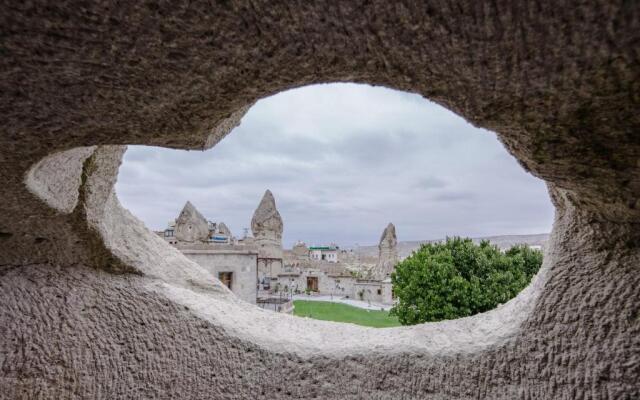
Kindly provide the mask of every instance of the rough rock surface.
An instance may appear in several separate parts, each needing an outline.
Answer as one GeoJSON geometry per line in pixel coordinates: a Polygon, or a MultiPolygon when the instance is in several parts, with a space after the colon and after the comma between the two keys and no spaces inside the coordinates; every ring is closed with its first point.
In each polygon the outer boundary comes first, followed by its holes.
{"type": "Polygon", "coordinates": [[[267,189],[252,217],[251,226],[254,238],[254,242],[259,252],[259,257],[266,258],[283,258],[282,244],[283,222],[281,217],[276,207],[275,199],[270,190],[267,189]]]}
{"type": "Polygon", "coordinates": [[[372,272],[372,279],[383,280],[389,277],[398,261],[397,240],[395,226],[391,223],[389,223],[383,232],[378,245],[378,261],[372,272]]]}
{"type": "Polygon", "coordinates": [[[229,228],[227,227],[225,223],[221,222],[219,222],[216,227],[218,232],[223,235],[230,236],[231,236],[231,232],[229,228]]]}
{"type": "Polygon", "coordinates": [[[281,240],[283,231],[283,221],[276,207],[275,200],[273,195],[270,190],[266,190],[252,218],[251,225],[253,234],[256,239],[263,238],[272,238],[277,240],[281,240]]]}
{"type": "Polygon", "coordinates": [[[175,231],[176,239],[181,242],[186,242],[190,243],[195,242],[206,242],[209,235],[209,227],[206,219],[188,200],[176,220],[175,231]]]}
{"type": "Polygon", "coordinates": [[[430,398],[631,399],[640,397],[640,134],[640,64],[636,45],[640,42],[640,10],[635,2],[621,0],[575,3],[515,1],[390,2],[381,0],[289,3],[175,1],[169,2],[37,1],[4,3],[0,19],[2,54],[0,58],[0,197],[0,399],[69,398],[209,398],[426,399],[430,398]],[[258,99],[295,86],[334,81],[370,83],[418,93],[455,111],[475,125],[493,130],[526,170],[546,181],[557,213],[541,271],[520,295],[493,311],[459,320],[380,330],[276,315],[239,301],[213,277],[159,238],[119,205],[113,189],[124,144],[141,144],[198,150],[218,143],[258,99]]]}

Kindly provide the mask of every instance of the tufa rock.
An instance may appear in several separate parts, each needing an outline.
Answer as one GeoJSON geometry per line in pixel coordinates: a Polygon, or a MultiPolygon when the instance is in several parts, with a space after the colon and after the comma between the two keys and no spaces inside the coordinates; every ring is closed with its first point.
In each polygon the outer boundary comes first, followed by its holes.
{"type": "Polygon", "coordinates": [[[258,207],[254,213],[251,223],[252,231],[255,238],[258,239],[264,238],[269,239],[282,240],[283,224],[282,219],[276,207],[275,200],[271,191],[267,189],[258,207]]]}
{"type": "Polygon", "coordinates": [[[206,242],[209,235],[209,229],[207,220],[204,217],[188,200],[176,221],[175,230],[176,239],[180,242],[206,242]]]}
{"type": "Polygon", "coordinates": [[[283,221],[276,207],[275,200],[271,192],[267,190],[253,216],[251,223],[252,230],[254,237],[254,242],[261,258],[283,258],[282,245],[283,221]]]}
{"type": "Polygon", "coordinates": [[[229,237],[232,236],[231,233],[230,229],[228,228],[224,222],[219,222],[217,225],[217,231],[219,234],[229,236],[229,237]]]}
{"type": "Polygon", "coordinates": [[[392,223],[389,223],[383,232],[379,244],[379,255],[377,264],[373,269],[372,274],[374,279],[383,280],[389,277],[395,266],[398,261],[397,244],[397,239],[395,227],[392,223]]]}

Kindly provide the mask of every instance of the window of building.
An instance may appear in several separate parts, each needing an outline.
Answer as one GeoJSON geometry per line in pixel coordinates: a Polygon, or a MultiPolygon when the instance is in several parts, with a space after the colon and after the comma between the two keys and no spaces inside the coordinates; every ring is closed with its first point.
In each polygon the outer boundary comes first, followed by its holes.
{"type": "Polygon", "coordinates": [[[230,289],[232,289],[233,272],[220,272],[218,275],[221,282],[230,289]]]}
{"type": "Polygon", "coordinates": [[[377,291],[377,295],[382,295],[382,289],[378,288],[377,291]]]}

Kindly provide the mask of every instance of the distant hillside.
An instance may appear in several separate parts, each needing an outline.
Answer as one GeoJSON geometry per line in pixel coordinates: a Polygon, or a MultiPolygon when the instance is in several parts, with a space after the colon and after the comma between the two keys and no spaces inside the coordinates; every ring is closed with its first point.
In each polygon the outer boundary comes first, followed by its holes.
{"type": "MultiPolygon", "coordinates": [[[[478,243],[482,240],[488,240],[493,244],[497,245],[501,249],[506,249],[516,244],[526,244],[532,246],[538,245],[544,247],[549,237],[549,234],[533,234],[529,235],[508,235],[473,238],[474,242],[478,243]]],[[[418,249],[422,243],[437,242],[444,239],[435,239],[437,240],[414,241],[398,241],[398,253],[400,258],[404,258],[410,255],[413,251],[418,249]]],[[[377,245],[373,246],[360,246],[357,250],[360,255],[364,257],[377,257],[378,251],[377,245]]]]}

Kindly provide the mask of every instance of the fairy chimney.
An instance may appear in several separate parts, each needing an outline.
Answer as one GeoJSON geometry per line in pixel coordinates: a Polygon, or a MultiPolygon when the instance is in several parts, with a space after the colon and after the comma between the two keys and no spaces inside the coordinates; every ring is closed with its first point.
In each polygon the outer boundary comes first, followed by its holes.
{"type": "Polygon", "coordinates": [[[209,228],[207,220],[204,217],[188,200],[176,221],[175,230],[175,235],[178,242],[185,242],[189,243],[198,242],[206,242],[209,235],[209,228]]]}
{"type": "Polygon", "coordinates": [[[258,250],[260,258],[282,258],[282,244],[283,222],[281,217],[276,207],[274,196],[269,190],[267,190],[254,214],[251,222],[251,226],[254,238],[254,242],[258,250]]]}
{"type": "Polygon", "coordinates": [[[383,232],[378,246],[379,250],[378,262],[373,270],[372,278],[379,280],[383,280],[389,277],[398,261],[397,246],[397,240],[395,226],[391,223],[389,223],[383,232]]]}

